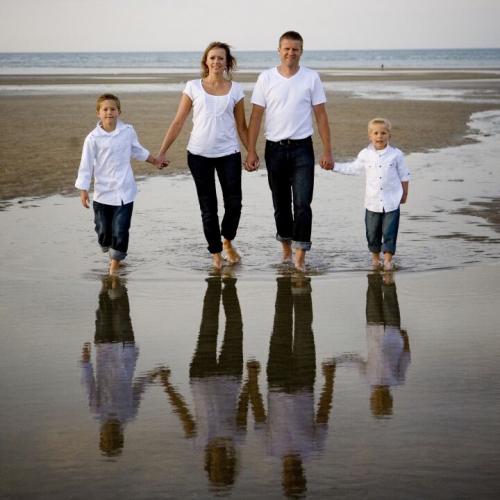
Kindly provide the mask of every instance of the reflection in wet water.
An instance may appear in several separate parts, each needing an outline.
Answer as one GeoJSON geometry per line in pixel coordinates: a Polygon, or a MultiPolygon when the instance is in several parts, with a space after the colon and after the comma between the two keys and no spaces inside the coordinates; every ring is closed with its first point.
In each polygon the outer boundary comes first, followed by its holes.
{"type": "Polygon", "coordinates": [[[277,289],[274,322],[270,343],[267,369],[268,389],[268,412],[266,430],[267,451],[271,456],[279,458],[282,463],[282,486],[284,495],[294,497],[303,495],[307,489],[307,483],[304,462],[312,452],[321,450],[324,446],[332,401],[335,370],[335,363],[323,363],[324,386],[316,415],[314,409],[314,386],[316,374],[316,353],[312,326],[313,312],[310,281],[305,279],[295,280],[290,277],[279,277],[277,281],[277,289]]]}
{"type": "Polygon", "coordinates": [[[243,328],[241,312],[236,289],[236,279],[215,277],[207,279],[207,287],[203,303],[202,318],[196,347],[190,367],[189,379],[195,408],[195,415],[193,416],[184,398],[170,381],[170,370],[163,368],[159,370],[160,380],[176,413],[180,418],[186,438],[194,438],[197,448],[204,451],[204,466],[213,491],[223,491],[228,489],[234,484],[239,466],[236,447],[243,438],[249,398],[248,381],[245,390],[241,391],[243,364],[243,328]],[[221,298],[226,319],[223,340],[219,355],[217,351],[217,340],[219,332],[219,314],[221,298]]]}
{"type": "Polygon", "coordinates": [[[102,288],[99,294],[99,306],[96,312],[94,344],[95,368],[92,362],[91,343],[86,341],[82,350],[82,383],[87,390],[89,407],[100,423],[100,434],[99,447],[102,453],[109,457],[120,455],[124,446],[124,426],[136,417],[142,394],[151,378],[147,376],[134,377],[139,350],[135,343],[131,319],[127,289],[118,277],[105,277],[102,282],[102,288]]]}
{"type": "Polygon", "coordinates": [[[393,397],[391,391],[391,387],[404,384],[407,370],[410,364],[410,350],[409,339],[407,331],[401,328],[401,321],[395,280],[392,273],[381,274],[377,272],[368,275],[368,286],[366,294],[366,328],[367,356],[366,360],[357,354],[337,357],[337,366],[348,365],[357,365],[361,374],[365,378],[371,389],[370,400],[370,407],[373,416],[378,418],[389,417],[393,415],[393,397]]]}

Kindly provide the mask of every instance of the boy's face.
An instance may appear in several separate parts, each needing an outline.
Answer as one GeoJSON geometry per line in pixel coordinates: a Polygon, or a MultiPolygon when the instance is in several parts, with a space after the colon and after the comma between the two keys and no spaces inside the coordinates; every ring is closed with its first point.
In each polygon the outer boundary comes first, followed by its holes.
{"type": "Polygon", "coordinates": [[[376,150],[381,150],[386,148],[388,143],[391,136],[390,133],[385,125],[381,123],[380,124],[375,124],[371,125],[368,134],[369,140],[376,150]]]}
{"type": "Polygon", "coordinates": [[[101,102],[99,110],[97,113],[99,119],[104,130],[109,131],[113,131],[116,127],[117,122],[120,112],[116,103],[114,100],[110,99],[111,100],[105,100],[101,102]]]}
{"type": "Polygon", "coordinates": [[[281,42],[278,51],[280,58],[281,64],[288,67],[292,68],[298,66],[303,51],[302,44],[299,40],[293,40],[285,38],[281,42]]]}

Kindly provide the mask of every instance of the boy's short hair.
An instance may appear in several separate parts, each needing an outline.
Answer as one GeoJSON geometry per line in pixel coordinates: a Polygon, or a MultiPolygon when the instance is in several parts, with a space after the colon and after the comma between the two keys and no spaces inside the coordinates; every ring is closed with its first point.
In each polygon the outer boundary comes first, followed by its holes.
{"type": "Polygon", "coordinates": [[[96,110],[99,111],[101,103],[106,100],[111,100],[115,101],[118,111],[122,112],[121,111],[121,105],[120,101],[118,97],[114,95],[109,93],[105,93],[98,97],[97,101],[96,102],[96,110]]]}
{"type": "Polygon", "coordinates": [[[374,125],[380,124],[384,125],[389,132],[390,132],[392,128],[392,124],[391,123],[388,119],[380,117],[378,117],[371,119],[368,123],[368,131],[370,131],[371,127],[374,125]]]}
{"type": "Polygon", "coordinates": [[[281,45],[282,40],[286,39],[291,40],[298,41],[301,43],[301,47],[303,47],[303,38],[298,32],[291,30],[282,34],[279,39],[279,48],[281,45]]]}

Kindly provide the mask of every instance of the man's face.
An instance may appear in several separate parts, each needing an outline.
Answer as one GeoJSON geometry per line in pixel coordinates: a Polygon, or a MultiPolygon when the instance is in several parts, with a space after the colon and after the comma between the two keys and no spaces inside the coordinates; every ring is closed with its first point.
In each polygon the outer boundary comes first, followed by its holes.
{"type": "Polygon", "coordinates": [[[300,58],[303,51],[302,46],[302,42],[298,40],[293,40],[284,38],[281,42],[278,51],[280,58],[281,64],[282,64],[288,67],[295,67],[299,65],[300,58]]]}

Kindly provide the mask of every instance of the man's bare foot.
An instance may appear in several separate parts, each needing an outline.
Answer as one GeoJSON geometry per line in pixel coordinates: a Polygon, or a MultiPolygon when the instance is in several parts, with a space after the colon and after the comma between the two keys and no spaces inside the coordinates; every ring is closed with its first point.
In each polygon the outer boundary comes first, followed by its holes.
{"type": "Polygon", "coordinates": [[[384,270],[387,271],[392,271],[393,269],[392,256],[393,255],[389,253],[385,253],[384,256],[384,270]]]}
{"type": "Polygon", "coordinates": [[[221,270],[223,265],[223,260],[221,254],[222,253],[216,253],[212,254],[212,260],[214,268],[218,270],[221,270]]]}
{"type": "Polygon", "coordinates": [[[372,254],[372,268],[375,270],[380,268],[381,267],[381,263],[379,254],[373,253],[372,254]]]}
{"type": "Polygon", "coordinates": [[[241,258],[241,257],[236,250],[232,245],[232,242],[229,240],[224,240],[223,244],[223,248],[226,260],[230,263],[233,264],[240,262],[241,258]]]}
{"type": "Polygon", "coordinates": [[[292,261],[292,250],[291,243],[287,241],[283,241],[282,244],[282,262],[285,263],[291,263],[292,261]]]}
{"type": "Polygon", "coordinates": [[[301,272],[305,272],[305,259],[306,251],[302,249],[296,249],[295,254],[295,260],[294,265],[295,263],[295,269],[301,272]]]}
{"type": "Polygon", "coordinates": [[[120,266],[120,261],[119,261],[115,259],[111,259],[110,261],[109,274],[111,275],[115,275],[118,273],[120,266]]]}

